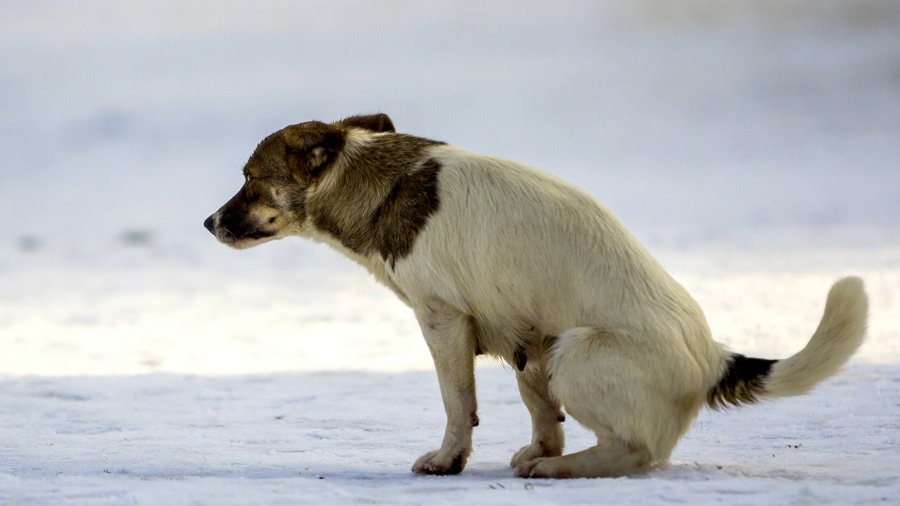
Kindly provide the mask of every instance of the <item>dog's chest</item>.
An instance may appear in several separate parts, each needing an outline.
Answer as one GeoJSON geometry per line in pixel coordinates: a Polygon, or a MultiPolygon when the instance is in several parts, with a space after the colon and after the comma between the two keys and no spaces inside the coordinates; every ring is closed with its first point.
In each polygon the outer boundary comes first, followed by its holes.
{"type": "Polygon", "coordinates": [[[425,306],[423,300],[438,299],[469,314],[474,322],[473,335],[476,354],[497,357],[520,369],[528,362],[534,364],[542,360],[547,347],[553,342],[558,331],[554,323],[543,318],[536,308],[541,307],[534,293],[522,292],[515,297],[503,296],[513,290],[502,290],[497,281],[488,284],[472,279],[467,279],[451,269],[442,267],[442,263],[415,251],[411,257],[391,266],[381,259],[370,259],[369,269],[377,279],[389,288],[405,303],[413,308],[425,306]],[[496,292],[484,288],[496,288],[496,292]]]}

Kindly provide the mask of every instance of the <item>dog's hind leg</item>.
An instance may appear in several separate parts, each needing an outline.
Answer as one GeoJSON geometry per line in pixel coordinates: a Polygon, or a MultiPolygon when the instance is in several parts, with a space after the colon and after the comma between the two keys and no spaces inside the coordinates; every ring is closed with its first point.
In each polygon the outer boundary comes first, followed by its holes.
{"type": "Polygon", "coordinates": [[[541,478],[612,477],[642,472],[650,468],[652,460],[650,453],[645,447],[629,444],[612,434],[598,438],[598,445],[582,451],[559,457],[539,458],[523,463],[516,467],[515,475],[520,477],[541,478]]]}
{"type": "Polygon", "coordinates": [[[515,453],[511,460],[510,465],[515,467],[537,458],[558,456],[562,454],[564,443],[564,434],[560,423],[565,419],[560,407],[560,403],[550,394],[547,375],[543,361],[528,365],[524,371],[515,371],[521,397],[531,415],[532,423],[532,442],[515,453]]]}
{"type": "Polygon", "coordinates": [[[526,477],[587,477],[620,476],[644,471],[667,460],[678,439],[687,429],[705,399],[706,388],[691,385],[690,362],[681,358],[678,347],[665,348],[666,340],[649,338],[633,331],[582,327],[568,330],[561,335],[552,349],[547,364],[548,373],[552,375],[550,391],[562,404],[571,417],[594,432],[597,437],[597,445],[583,451],[558,457],[538,458],[516,465],[516,475],[526,477]]]}
{"type": "Polygon", "coordinates": [[[478,424],[474,372],[475,340],[472,320],[470,316],[441,301],[431,300],[415,310],[425,339],[434,360],[447,419],[445,434],[440,448],[425,454],[417,460],[412,469],[417,474],[456,474],[461,472],[471,451],[472,428],[478,424]]]}

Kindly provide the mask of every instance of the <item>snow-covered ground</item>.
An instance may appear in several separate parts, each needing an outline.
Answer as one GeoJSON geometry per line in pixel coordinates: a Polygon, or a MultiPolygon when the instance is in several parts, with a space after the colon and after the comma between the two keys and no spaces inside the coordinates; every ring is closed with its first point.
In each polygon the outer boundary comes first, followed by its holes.
{"type": "MultiPolygon", "coordinates": [[[[6,4],[0,17],[0,482],[0,504],[461,504],[658,503],[798,504],[893,503],[900,494],[900,157],[900,4],[889,0],[618,2],[252,2],[103,2],[87,1],[6,4]],[[830,282],[846,274],[864,276],[872,302],[869,338],[846,371],[807,396],[724,412],[705,412],[676,450],[670,467],[636,478],[558,482],[514,479],[507,460],[529,437],[529,422],[510,369],[482,360],[477,373],[481,426],[475,431],[475,452],[461,477],[417,477],[408,471],[417,456],[439,444],[444,417],[430,358],[409,310],[358,268],[322,246],[289,239],[240,253],[223,248],[200,225],[238,187],[240,167],[260,137],[288,123],[375,110],[389,112],[400,129],[543,167],[584,187],[618,213],[703,306],[716,338],[748,356],[781,357],[800,349],[816,326],[830,282]]],[[[568,422],[568,449],[591,445],[590,433],[568,422]]]]}
{"type": "MultiPolygon", "coordinates": [[[[437,445],[443,431],[443,412],[432,372],[305,372],[226,376],[152,374],[136,376],[87,376],[64,378],[15,378],[4,381],[0,393],[0,442],[3,456],[0,477],[0,503],[15,505],[48,504],[456,504],[661,504],[894,504],[900,492],[897,407],[900,400],[900,380],[895,366],[854,367],[806,397],[721,413],[704,412],[677,449],[669,467],[635,478],[559,481],[516,479],[507,464],[512,452],[530,440],[528,416],[515,391],[513,373],[493,368],[478,369],[481,423],[475,434],[475,449],[464,475],[453,477],[424,477],[411,474],[408,467],[419,454],[437,445]]],[[[591,445],[590,435],[574,426],[567,427],[570,449],[591,445]]]]}

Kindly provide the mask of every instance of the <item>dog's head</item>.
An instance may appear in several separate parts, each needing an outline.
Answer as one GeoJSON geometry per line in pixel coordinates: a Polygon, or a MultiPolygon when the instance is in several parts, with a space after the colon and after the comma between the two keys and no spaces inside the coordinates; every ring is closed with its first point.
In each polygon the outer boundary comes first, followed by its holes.
{"type": "Polygon", "coordinates": [[[394,127],[388,115],[378,114],[367,116],[355,116],[330,124],[314,121],[289,126],[268,136],[258,145],[243,169],[244,183],[240,190],[216,212],[205,220],[204,225],[221,242],[235,248],[247,248],[272,240],[291,235],[302,235],[307,224],[306,199],[309,192],[338,158],[345,144],[347,130],[354,128],[360,128],[376,132],[394,132],[394,127]]]}

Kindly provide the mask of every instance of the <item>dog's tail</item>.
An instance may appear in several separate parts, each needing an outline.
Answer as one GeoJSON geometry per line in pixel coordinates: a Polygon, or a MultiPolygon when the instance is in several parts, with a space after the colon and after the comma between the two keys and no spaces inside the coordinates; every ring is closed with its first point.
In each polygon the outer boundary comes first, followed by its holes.
{"type": "Polygon", "coordinates": [[[707,394],[707,403],[715,408],[758,402],[759,398],[801,395],[811,390],[815,385],[836,373],[862,343],[867,323],[868,301],[862,280],[857,277],[847,277],[836,282],[830,290],[820,324],[805,348],[787,359],[773,360],[746,357],[739,354],[732,354],[728,359],[718,382],[707,394]]]}

